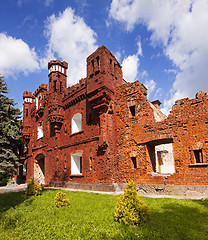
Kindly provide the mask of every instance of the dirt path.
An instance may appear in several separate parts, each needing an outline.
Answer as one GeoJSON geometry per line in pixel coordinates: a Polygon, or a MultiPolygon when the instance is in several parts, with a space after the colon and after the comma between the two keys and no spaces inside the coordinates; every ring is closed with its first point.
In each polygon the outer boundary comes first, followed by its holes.
{"type": "Polygon", "coordinates": [[[0,187],[0,194],[6,193],[13,192],[25,191],[26,190],[26,186],[28,185],[24,184],[21,184],[19,185],[12,185],[0,187]]]}

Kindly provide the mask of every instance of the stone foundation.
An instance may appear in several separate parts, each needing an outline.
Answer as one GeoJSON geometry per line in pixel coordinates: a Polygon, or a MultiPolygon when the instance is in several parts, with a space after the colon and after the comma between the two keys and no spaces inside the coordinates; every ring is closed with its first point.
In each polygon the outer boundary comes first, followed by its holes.
{"type": "Polygon", "coordinates": [[[122,191],[120,187],[119,188],[117,184],[99,184],[81,183],[71,183],[61,182],[63,183],[55,182],[50,182],[49,185],[49,187],[61,187],[73,189],[86,190],[92,191],[111,192],[117,192],[122,191]]]}
{"type": "MultiPolygon", "coordinates": [[[[165,185],[161,184],[138,184],[137,187],[138,193],[144,195],[148,194],[161,195],[173,195],[180,196],[195,197],[199,197],[208,198],[208,185],[173,185],[169,184],[165,185]]],[[[66,188],[92,191],[109,192],[114,192],[116,193],[123,192],[126,185],[127,184],[115,184],[117,183],[111,184],[98,184],[76,183],[65,183],[51,182],[48,187],[62,187],[66,188]]]]}
{"type": "Polygon", "coordinates": [[[166,195],[175,195],[191,197],[197,196],[200,197],[208,198],[208,185],[180,185],[166,184],[168,185],[160,184],[139,184],[137,189],[139,194],[145,194],[166,195]]]}

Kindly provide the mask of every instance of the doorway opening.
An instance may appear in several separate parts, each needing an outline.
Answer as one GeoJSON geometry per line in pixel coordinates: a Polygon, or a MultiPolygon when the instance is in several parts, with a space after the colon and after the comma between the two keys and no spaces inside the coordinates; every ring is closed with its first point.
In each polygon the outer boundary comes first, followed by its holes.
{"type": "Polygon", "coordinates": [[[45,184],[45,156],[42,154],[38,154],[35,159],[34,168],[34,179],[36,182],[37,180],[39,184],[45,184]]]}

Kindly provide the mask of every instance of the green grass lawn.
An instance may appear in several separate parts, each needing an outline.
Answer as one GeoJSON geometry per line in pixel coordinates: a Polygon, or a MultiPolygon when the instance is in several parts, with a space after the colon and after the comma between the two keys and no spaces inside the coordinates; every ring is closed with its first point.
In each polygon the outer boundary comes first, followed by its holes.
{"type": "Polygon", "coordinates": [[[175,239],[173,240],[184,239],[204,240],[208,239],[208,200],[189,200],[161,199],[141,198],[147,203],[151,210],[151,221],[138,227],[134,226],[125,226],[114,221],[113,216],[114,209],[117,201],[117,196],[106,195],[90,193],[65,191],[70,202],[70,207],[55,208],[54,203],[54,198],[58,190],[46,190],[39,196],[26,197],[23,192],[3,194],[0,194],[0,239],[33,239],[60,239],[120,239],[175,239]]]}

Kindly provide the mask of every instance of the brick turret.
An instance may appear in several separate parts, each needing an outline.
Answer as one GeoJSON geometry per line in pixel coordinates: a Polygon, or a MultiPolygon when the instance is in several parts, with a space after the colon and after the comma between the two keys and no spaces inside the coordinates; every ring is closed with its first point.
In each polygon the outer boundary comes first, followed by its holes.
{"type": "Polygon", "coordinates": [[[104,46],[102,46],[87,58],[87,93],[89,98],[89,102],[92,104],[93,108],[98,110],[99,114],[100,113],[106,112],[109,106],[109,103],[114,93],[115,87],[123,84],[122,70],[120,65],[113,54],[104,46]]]}
{"type": "Polygon", "coordinates": [[[62,62],[59,60],[53,60],[48,63],[49,75],[49,99],[48,104],[49,112],[48,119],[50,123],[50,127],[51,131],[50,135],[53,136],[60,132],[61,128],[64,118],[64,114],[62,101],[62,97],[65,92],[66,92],[67,84],[67,75],[68,63],[64,61],[62,62]]]}
{"type": "Polygon", "coordinates": [[[23,135],[25,139],[29,139],[30,137],[30,131],[31,125],[30,127],[31,119],[30,113],[31,111],[31,106],[34,101],[34,97],[32,96],[32,92],[30,92],[24,91],[23,96],[23,102],[24,100],[23,109],[23,113],[22,134],[23,135]]]}
{"type": "Polygon", "coordinates": [[[62,62],[59,60],[53,60],[48,63],[49,75],[49,92],[61,92],[65,91],[65,90],[67,86],[67,75],[68,63],[64,61],[62,62]]]}

